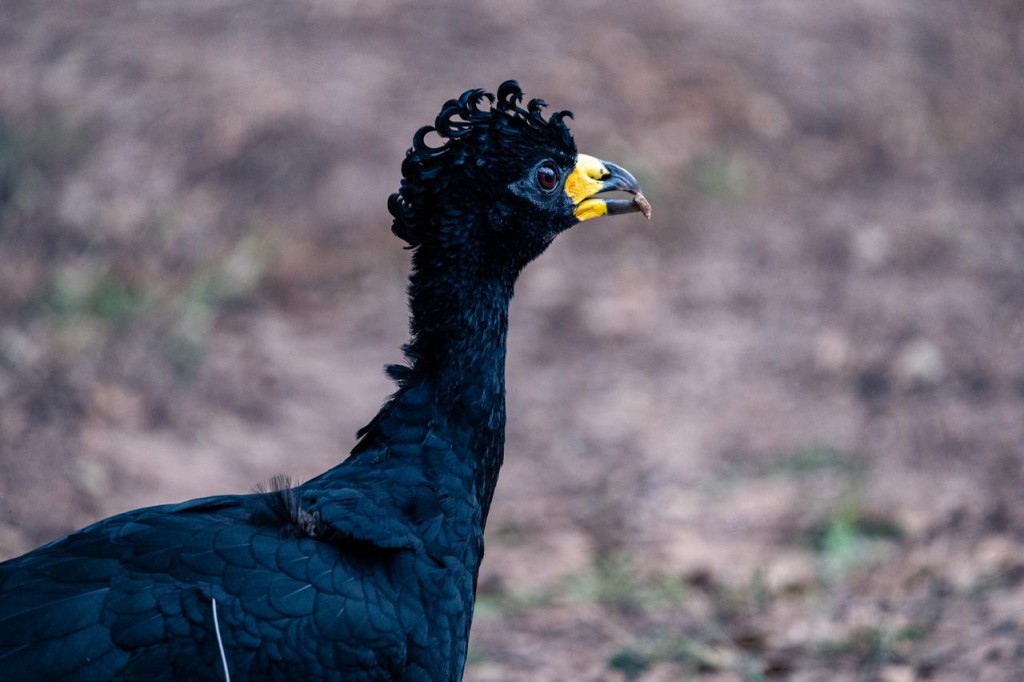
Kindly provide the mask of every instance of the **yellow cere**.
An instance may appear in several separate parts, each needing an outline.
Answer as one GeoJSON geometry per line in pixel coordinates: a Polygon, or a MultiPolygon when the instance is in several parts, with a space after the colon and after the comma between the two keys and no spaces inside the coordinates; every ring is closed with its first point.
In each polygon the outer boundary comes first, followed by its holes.
{"type": "MultiPolygon", "coordinates": [[[[603,180],[609,176],[610,172],[598,158],[584,154],[579,154],[575,167],[566,179],[564,190],[573,202],[574,205],[578,205],[601,190],[603,186],[603,180]]],[[[587,217],[596,217],[605,213],[601,213],[587,217]]],[[[577,209],[577,217],[581,211],[577,209]]]]}

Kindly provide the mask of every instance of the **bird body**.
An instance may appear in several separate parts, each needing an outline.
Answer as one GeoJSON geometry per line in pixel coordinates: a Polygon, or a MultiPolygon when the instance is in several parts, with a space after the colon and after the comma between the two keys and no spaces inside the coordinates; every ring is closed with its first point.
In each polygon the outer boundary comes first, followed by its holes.
{"type": "Polygon", "coordinates": [[[414,248],[409,290],[412,340],[405,348],[408,364],[387,368],[399,388],[365,428],[348,460],[300,486],[279,482],[272,490],[245,495],[218,496],[131,511],[102,521],[0,565],[0,679],[47,680],[390,680],[460,680],[465,662],[485,525],[503,458],[505,419],[505,350],[509,306],[517,273],[562,231],[589,217],[645,209],[637,182],[621,168],[578,154],[559,113],[543,119],[539,99],[519,107],[522,94],[515,82],[505,82],[494,96],[475,89],[445,104],[433,127],[418,132],[403,164],[403,186],[389,201],[395,233],[414,248]],[[636,194],[634,201],[595,198],[595,193],[621,189],[636,194]],[[440,147],[428,147],[424,136],[434,130],[446,142],[440,147]]]}

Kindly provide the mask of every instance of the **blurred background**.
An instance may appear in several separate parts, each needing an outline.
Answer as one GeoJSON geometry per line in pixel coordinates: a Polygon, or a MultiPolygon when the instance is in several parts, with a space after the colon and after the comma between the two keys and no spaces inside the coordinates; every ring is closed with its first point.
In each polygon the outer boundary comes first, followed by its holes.
{"type": "Polygon", "coordinates": [[[528,94],[577,113],[573,127],[580,150],[623,164],[638,175],[655,209],[650,224],[637,217],[588,223],[564,236],[523,275],[512,310],[506,464],[491,517],[467,680],[1024,680],[1024,24],[1020,0],[816,0],[603,2],[351,0],[0,0],[0,558],[10,557],[106,515],[139,506],[246,490],[280,472],[304,480],[340,461],[391,388],[380,367],[397,359],[407,331],[404,292],[408,255],[390,232],[386,203],[414,129],[432,121],[444,99],[516,77],[528,94]]]}

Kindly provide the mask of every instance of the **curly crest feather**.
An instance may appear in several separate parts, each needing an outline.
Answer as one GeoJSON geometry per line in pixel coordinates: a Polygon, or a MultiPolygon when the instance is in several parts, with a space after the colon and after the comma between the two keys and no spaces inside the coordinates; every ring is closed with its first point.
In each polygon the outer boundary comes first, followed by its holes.
{"type": "Polygon", "coordinates": [[[426,236],[427,223],[437,207],[437,199],[450,187],[467,163],[486,168],[490,158],[516,158],[516,148],[526,148],[540,145],[559,150],[569,159],[575,158],[576,146],[564,119],[573,117],[570,111],[554,112],[545,120],[542,111],[547,105],[543,99],[530,99],[524,109],[521,105],[524,95],[517,81],[509,80],[499,86],[496,95],[480,89],[469,90],[444,104],[433,125],[420,128],[415,134],[402,166],[403,177],[399,191],[389,197],[388,208],[394,219],[392,231],[412,247],[420,245],[426,236]],[[425,139],[429,133],[434,133],[444,141],[439,147],[431,147],[425,139]]]}

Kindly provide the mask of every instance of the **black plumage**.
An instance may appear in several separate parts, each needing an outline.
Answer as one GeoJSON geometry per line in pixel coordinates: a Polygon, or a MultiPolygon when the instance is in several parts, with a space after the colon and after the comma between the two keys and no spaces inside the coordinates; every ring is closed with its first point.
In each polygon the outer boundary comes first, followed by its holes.
{"type": "Polygon", "coordinates": [[[247,495],[220,496],[131,511],[102,521],[0,565],[0,680],[207,680],[224,679],[459,680],[464,666],[478,571],[483,553],[483,531],[502,460],[505,422],[504,367],[508,307],[517,275],[559,233],[587,218],[636,210],[650,212],[634,179],[624,169],[578,153],[561,112],[544,118],[539,99],[522,106],[520,87],[510,80],[493,95],[475,89],[445,104],[433,127],[419,130],[404,162],[401,189],[389,200],[394,232],[414,249],[409,289],[412,339],[405,349],[407,364],[388,368],[399,389],[362,431],[348,460],[306,483],[247,495]],[[632,192],[632,199],[606,199],[593,196],[612,189],[632,192]],[[432,148],[426,138],[433,133],[442,144],[432,148]]]}

